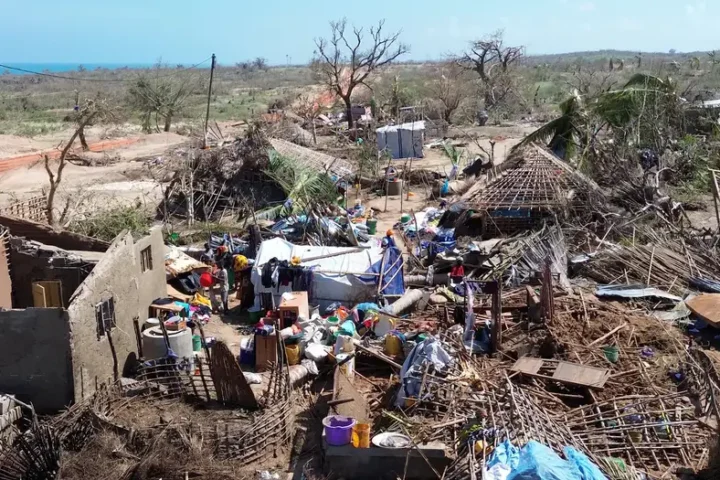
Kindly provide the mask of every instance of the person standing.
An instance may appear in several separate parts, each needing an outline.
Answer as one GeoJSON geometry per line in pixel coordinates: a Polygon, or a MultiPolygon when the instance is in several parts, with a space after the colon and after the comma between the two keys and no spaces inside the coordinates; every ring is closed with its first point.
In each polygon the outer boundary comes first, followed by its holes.
{"type": "MultiPolygon", "coordinates": [[[[220,301],[223,307],[223,313],[227,314],[229,311],[228,305],[229,287],[229,282],[227,269],[224,266],[222,260],[216,262],[215,266],[214,277],[220,296],[220,301]]],[[[217,305],[217,309],[219,310],[219,305],[217,305]]]]}
{"type": "Polygon", "coordinates": [[[455,263],[451,270],[450,275],[450,280],[452,284],[459,283],[463,281],[465,273],[463,264],[462,259],[458,258],[455,263]]]}

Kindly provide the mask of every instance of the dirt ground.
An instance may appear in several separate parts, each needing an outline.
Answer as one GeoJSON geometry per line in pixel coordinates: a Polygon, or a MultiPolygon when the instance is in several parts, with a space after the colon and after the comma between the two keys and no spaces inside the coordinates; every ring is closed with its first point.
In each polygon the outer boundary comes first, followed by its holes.
{"type": "MultiPolygon", "coordinates": [[[[139,198],[142,202],[155,203],[162,192],[161,185],[153,180],[143,171],[144,164],[133,160],[153,156],[162,156],[169,148],[176,147],[188,141],[188,138],[174,133],[139,135],[134,143],[104,152],[110,158],[117,157],[118,161],[107,165],[87,166],[68,164],[64,171],[60,197],[67,195],[87,197],[98,204],[103,204],[108,201],[134,201],[139,198]]],[[[0,206],[15,201],[23,200],[38,194],[48,186],[48,177],[43,164],[39,161],[27,167],[23,167],[0,174],[0,206]]],[[[5,135],[0,135],[0,152],[10,152],[14,155],[38,152],[51,141],[50,137],[46,138],[34,139],[24,147],[12,146],[14,140],[5,135]],[[10,144],[4,144],[8,139],[10,144]]],[[[93,137],[89,137],[88,142],[93,143],[93,137]]]]}

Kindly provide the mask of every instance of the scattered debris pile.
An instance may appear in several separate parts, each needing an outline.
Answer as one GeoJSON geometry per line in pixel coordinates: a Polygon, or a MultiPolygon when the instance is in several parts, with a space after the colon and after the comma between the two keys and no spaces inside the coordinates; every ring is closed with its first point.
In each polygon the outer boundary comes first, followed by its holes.
{"type": "Polygon", "coordinates": [[[268,153],[272,146],[259,126],[255,125],[249,128],[245,136],[221,147],[208,150],[195,149],[178,152],[178,161],[180,165],[165,192],[165,200],[160,207],[167,215],[196,218],[202,220],[208,220],[222,217],[224,212],[232,212],[237,209],[249,214],[252,209],[260,209],[274,202],[282,202],[285,197],[281,188],[274,183],[264,172],[269,163],[268,153]]]}

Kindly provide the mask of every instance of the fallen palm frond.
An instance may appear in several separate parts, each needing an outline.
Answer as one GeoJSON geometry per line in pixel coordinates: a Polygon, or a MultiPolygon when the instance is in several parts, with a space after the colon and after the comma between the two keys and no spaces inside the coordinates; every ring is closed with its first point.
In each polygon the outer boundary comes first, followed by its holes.
{"type": "Polygon", "coordinates": [[[286,195],[286,201],[281,205],[276,206],[259,213],[263,217],[271,217],[276,215],[284,209],[289,213],[294,214],[309,210],[314,205],[334,202],[337,195],[337,189],[334,183],[327,174],[300,164],[294,159],[280,154],[274,150],[269,150],[269,163],[265,173],[268,177],[277,183],[286,195]]]}
{"type": "Polygon", "coordinates": [[[443,149],[443,153],[450,159],[453,166],[458,166],[464,156],[464,152],[458,148],[444,141],[442,144],[443,149]]]}

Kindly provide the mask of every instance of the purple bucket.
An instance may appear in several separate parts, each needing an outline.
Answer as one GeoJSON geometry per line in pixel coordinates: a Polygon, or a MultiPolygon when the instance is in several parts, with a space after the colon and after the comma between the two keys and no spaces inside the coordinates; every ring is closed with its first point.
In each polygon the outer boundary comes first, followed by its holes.
{"type": "Polygon", "coordinates": [[[322,422],[324,429],[327,443],[332,446],[341,446],[349,444],[351,442],[352,434],[352,429],[356,422],[353,418],[334,415],[332,416],[325,417],[322,422]]]}

